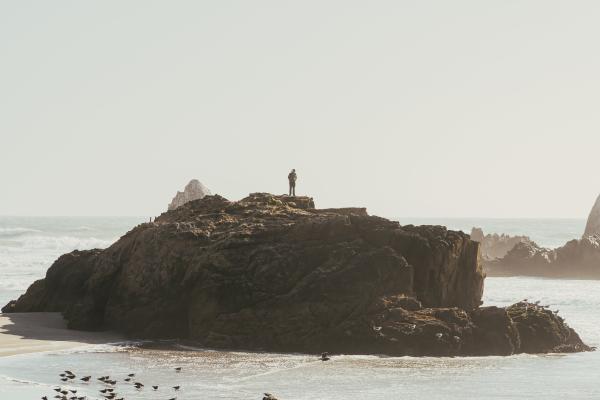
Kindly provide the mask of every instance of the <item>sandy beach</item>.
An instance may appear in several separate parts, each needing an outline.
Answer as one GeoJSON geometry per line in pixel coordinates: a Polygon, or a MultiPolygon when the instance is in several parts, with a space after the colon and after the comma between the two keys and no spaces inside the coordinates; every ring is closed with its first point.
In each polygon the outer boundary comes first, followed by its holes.
{"type": "Polygon", "coordinates": [[[120,341],[123,337],[110,332],[91,332],[68,330],[60,313],[15,313],[13,314],[0,314],[0,357],[27,353],[69,349],[89,344],[102,344],[120,341]]]}

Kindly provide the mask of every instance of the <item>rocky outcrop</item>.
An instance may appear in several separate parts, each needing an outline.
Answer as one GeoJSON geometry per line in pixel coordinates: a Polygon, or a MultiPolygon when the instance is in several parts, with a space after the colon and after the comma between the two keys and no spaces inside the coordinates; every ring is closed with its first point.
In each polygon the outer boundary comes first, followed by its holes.
{"type": "Polygon", "coordinates": [[[583,237],[584,238],[592,236],[600,236],[600,195],[596,201],[592,209],[588,218],[585,230],[583,237]]]}
{"type": "MultiPolygon", "coordinates": [[[[396,222],[368,215],[364,208],[336,209],[315,209],[311,198],[280,196],[258,192],[234,203],[217,195],[190,202],[157,218],[154,222],[139,225],[107,249],[70,253],[59,258],[48,271],[45,279],[35,282],[23,296],[5,307],[3,312],[62,311],[72,329],[112,329],[140,338],[177,338],[193,340],[207,347],[317,353],[322,351],[352,353],[403,355],[469,355],[512,354],[532,350],[521,337],[540,324],[536,315],[526,313],[517,320],[511,316],[511,308],[480,307],[484,276],[479,260],[479,244],[470,240],[467,235],[438,226],[401,226],[396,222]]],[[[558,316],[547,314],[549,334],[546,330],[534,352],[577,351],[588,349],[558,316]]]]}
{"type": "Polygon", "coordinates": [[[532,242],[522,242],[516,245],[504,258],[483,263],[487,272],[490,276],[536,276],[560,278],[600,279],[600,236],[589,236],[579,240],[572,240],[565,245],[556,249],[543,248],[532,242]]]}
{"type": "MultiPolygon", "coordinates": [[[[483,261],[486,272],[492,276],[536,276],[558,278],[591,279],[600,279],[600,196],[595,204],[590,213],[584,234],[580,240],[571,240],[561,247],[554,249],[542,248],[530,240],[522,240],[503,256],[496,259],[483,257],[483,261]]],[[[473,237],[478,238],[480,233],[474,231],[473,237]]]]}
{"type": "Polygon", "coordinates": [[[563,319],[558,315],[558,311],[552,311],[544,306],[523,301],[507,308],[508,314],[518,332],[520,350],[525,353],[544,353],[548,348],[552,348],[551,352],[556,353],[570,353],[590,350],[587,346],[583,345],[579,335],[565,324],[563,319]]]}
{"type": "Polygon", "coordinates": [[[183,192],[179,191],[177,193],[168,206],[168,210],[173,210],[180,207],[188,202],[204,198],[206,196],[211,194],[210,190],[200,182],[196,179],[192,179],[185,187],[183,192]]]}
{"type": "Polygon", "coordinates": [[[482,228],[473,227],[470,236],[472,240],[481,243],[481,255],[483,260],[492,260],[502,258],[519,243],[524,242],[532,242],[530,238],[526,236],[511,236],[504,234],[498,235],[497,233],[484,235],[482,228]]]}

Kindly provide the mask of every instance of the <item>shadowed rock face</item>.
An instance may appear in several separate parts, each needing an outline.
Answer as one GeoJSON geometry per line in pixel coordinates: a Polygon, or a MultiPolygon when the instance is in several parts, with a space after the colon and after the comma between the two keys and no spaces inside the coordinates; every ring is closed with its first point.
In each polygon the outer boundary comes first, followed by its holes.
{"type": "MultiPolygon", "coordinates": [[[[210,347],[310,352],[380,353],[396,355],[463,355],[514,354],[528,349],[521,346],[519,328],[505,309],[480,308],[484,277],[479,260],[479,246],[466,235],[437,226],[401,226],[396,222],[369,215],[364,208],[315,210],[312,198],[280,196],[257,192],[238,202],[231,202],[217,195],[190,202],[157,218],[154,222],[139,225],[106,250],[75,252],[62,256],[50,268],[45,279],[35,282],[19,300],[8,304],[3,312],[62,311],[72,329],[98,329],[111,328],[135,337],[192,339],[210,347]]],[[[565,350],[582,351],[586,346],[559,335],[565,350]]],[[[545,352],[557,349],[556,341],[545,340],[536,351],[545,352]]],[[[570,329],[556,316],[556,329],[570,329]]],[[[526,327],[530,318],[525,316],[521,324],[526,327]]]]}

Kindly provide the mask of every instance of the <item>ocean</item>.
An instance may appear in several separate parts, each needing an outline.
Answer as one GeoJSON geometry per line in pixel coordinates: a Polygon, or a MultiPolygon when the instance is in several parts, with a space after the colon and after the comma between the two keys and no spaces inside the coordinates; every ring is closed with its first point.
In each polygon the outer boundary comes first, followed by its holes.
{"type": "MultiPolygon", "coordinates": [[[[121,380],[130,372],[136,373],[136,378],[147,385],[141,391],[121,384],[120,394],[127,399],[261,399],[264,392],[272,393],[282,400],[319,399],[496,399],[600,399],[600,352],[563,355],[521,355],[509,357],[449,358],[382,357],[337,355],[324,364],[311,355],[243,352],[225,352],[184,346],[167,341],[168,350],[156,350],[129,343],[114,345],[91,345],[69,350],[0,357],[0,400],[38,399],[45,395],[52,399],[60,371],[68,369],[82,375],[111,375],[121,380]],[[173,367],[182,367],[182,373],[176,373],[173,367]],[[155,392],[149,385],[159,385],[155,392]],[[180,391],[171,388],[181,384],[180,391]]],[[[4,304],[24,291],[31,282],[44,276],[46,270],[58,256],[71,250],[106,247],[146,218],[0,217],[0,303],[4,304]]],[[[589,345],[600,347],[600,281],[560,280],[517,277],[485,279],[484,305],[508,305],[525,298],[537,300],[557,310],[589,345]]],[[[462,219],[398,218],[402,224],[440,224],[469,233],[471,226],[481,227],[487,233],[503,233],[527,235],[544,247],[557,247],[582,234],[586,220],[526,219],[462,219]]],[[[92,400],[99,398],[99,383],[74,384],[69,387],[92,400]]]]}

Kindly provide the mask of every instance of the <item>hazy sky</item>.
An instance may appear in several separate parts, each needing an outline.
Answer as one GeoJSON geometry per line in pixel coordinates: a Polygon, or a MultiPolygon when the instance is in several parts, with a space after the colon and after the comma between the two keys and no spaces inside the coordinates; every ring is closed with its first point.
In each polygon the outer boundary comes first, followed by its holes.
{"type": "Polygon", "coordinates": [[[372,213],[389,216],[586,217],[600,190],[600,1],[345,1],[148,1],[16,1],[0,0],[0,215],[158,215],[191,178],[198,178],[215,192],[234,200],[256,191],[286,192],[289,168],[298,170],[297,194],[310,194],[321,207],[363,205],[372,213]]]}

